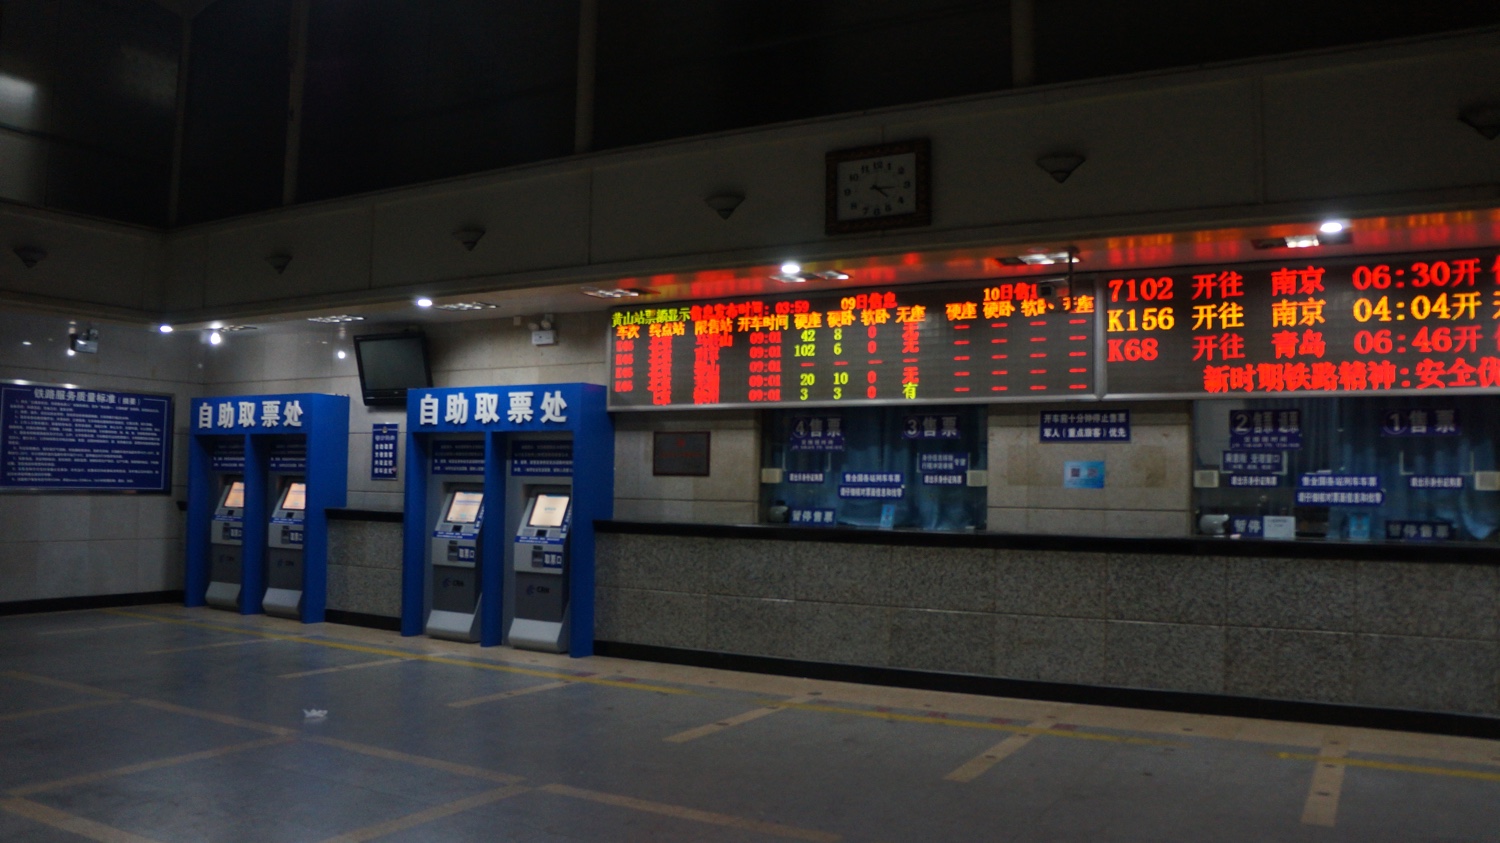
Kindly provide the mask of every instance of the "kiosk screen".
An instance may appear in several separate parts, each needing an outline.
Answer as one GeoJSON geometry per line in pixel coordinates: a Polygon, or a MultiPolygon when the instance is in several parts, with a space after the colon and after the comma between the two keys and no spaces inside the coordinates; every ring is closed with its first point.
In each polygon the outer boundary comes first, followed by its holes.
{"type": "Polygon", "coordinates": [[[296,511],[305,510],[305,482],[292,482],[288,487],[283,500],[281,508],[285,510],[296,511]]]}
{"type": "Polygon", "coordinates": [[[566,495],[538,494],[528,525],[532,527],[552,528],[561,527],[568,507],[570,496],[566,495]]]}
{"type": "Polygon", "coordinates": [[[483,493],[470,491],[458,491],[453,494],[453,498],[444,520],[450,523],[463,524],[472,524],[477,521],[483,498],[483,493]]]}
{"type": "Polygon", "coordinates": [[[228,491],[225,496],[222,506],[229,509],[236,509],[243,508],[244,504],[244,485],[243,481],[234,481],[230,486],[228,491]]]}

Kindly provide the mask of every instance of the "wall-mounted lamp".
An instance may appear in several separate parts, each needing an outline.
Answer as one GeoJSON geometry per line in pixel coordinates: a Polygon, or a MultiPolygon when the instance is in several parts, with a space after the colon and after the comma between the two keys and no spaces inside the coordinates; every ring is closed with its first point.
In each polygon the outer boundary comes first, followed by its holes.
{"type": "Polygon", "coordinates": [[[39,247],[22,245],[14,248],[14,253],[28,269],[32,268],[42,260],[46,258],[48,253],[39,247]]]}
{"type": "Polygon", "coordinates": [[[267,257],[266,261],[276,272],[279,275],[284,273],[293,258],[289,255],[284,253],[277,253],[267,257]]]}
{"type": "Polygon", "coordinates": [[[1476,130],[1487,139],[1492,140],[1500,136],[1500,103],[1489,103],[1472,106],[1460,112],[1458,119],[1465,124],[1476,130]]]}
{"type": "Polygon", "coordinates": [[[1069,153],[1058,153],[1042,156],[1036,160],[1036,164],[1059,183],[1065,182],[1077,168],[1087,160],[1083,155],[1069,153]]]}
{"type": "Polygon", "coordinates": [[[541,315],[538,319],[529,322],[528,326],[531,332],[531,341],[534,346],[555,345],[557,341],[555,326],[555,318],[553,314],[549,313],[541,315]]]}
{"type": "Polygon", "coordinates": [[[471,226],[458,229],[451,234],[467,251],[473,251],[474,249],[486,233],[486,229],[476,226],[471,226]]]}
{"type": "Polygon", "coordinates": [[[725,192],[705,197],[705,203],[723,219],[727,221],[744,199],[743,194],[725,192]]]}

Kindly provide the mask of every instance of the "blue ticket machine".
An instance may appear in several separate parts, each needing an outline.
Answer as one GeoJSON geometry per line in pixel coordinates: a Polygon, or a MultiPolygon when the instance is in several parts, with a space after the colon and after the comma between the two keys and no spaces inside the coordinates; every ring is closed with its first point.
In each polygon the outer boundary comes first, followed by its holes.
{"type": "Polygon", "coordinates": [[[236,475],[219,475],[221,484],[210,528],[210,573],[205,602],[214,607],[238,611],[240,590],[242,585],[243,544],[243,523],[245,504],[245,483],[243,477],[236,475]]]}
{"type": "Polygon", "coordinates": [[[285,476],[275,485],[280,488],[268,524],[266,545],[267,565],[267,586],[262,605],[267,614],[296,619],[301,618],[305,555],[305,528],[307,505],[307,484],[303,476],[285,476]]]}
{"type": "Polygon", "coordinates": [[[480,601],[482,597],[479,565],[484,517],[484,492],[482,484],[442,482],[440,494],[433,496],[439,503],[428,548],[429,591],[431,602],[425,627],[426,634],[433,637],[469,642],[479,641],[480,601]]]}
{"type": "Polygon", "coordinates": [[[525,506],[514,536],[512,554],[514,577],[512,619],[508,634],[508,643],[515,648],[561,653],[569,650],[567,615],[569,576],[568,555],[572,508],[572,488],[563,484],[528,487],[524,494],[525,506]]]}

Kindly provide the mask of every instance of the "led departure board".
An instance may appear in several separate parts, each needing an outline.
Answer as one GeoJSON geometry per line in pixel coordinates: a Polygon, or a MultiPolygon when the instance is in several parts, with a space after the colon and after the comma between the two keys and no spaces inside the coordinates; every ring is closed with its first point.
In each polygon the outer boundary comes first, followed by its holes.
{"type": "Polygon", "coordinates": [[[1168,395],[1259,395],[1290,392],[1364,394],[1406,391],[1453,391],[1500,387],[1500,257],[1492,252],[1322,259],[1290,255],[1277,263],[1096,276],[1105,339],[1105,391],[1109,397],[1168,395]]]}
{"type": "Polygon", "coordinates": [[[609,408],[636,409],[690,406],[768,406],[973,401],[1022,398],[1094,397],[1094,342],[1096,319],[1092,281],[1083,294],[1071,295],[1065,279],[1047,282],[1030,279],[809,294],[617,309],[611,315],[609,408]]]}

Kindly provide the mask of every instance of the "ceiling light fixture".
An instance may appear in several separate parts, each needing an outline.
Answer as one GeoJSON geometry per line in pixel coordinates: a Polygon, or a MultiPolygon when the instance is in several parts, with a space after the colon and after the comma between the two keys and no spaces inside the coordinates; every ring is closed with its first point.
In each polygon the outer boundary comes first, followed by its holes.
{"type": "Polygon", "coordinates": [[[472,302],[462,302],[434,305],[432,309],[453,312],[457,312],[480,311],[492,309],[498,309],[498,305],[485,302],[474,301],[472,302]]]}
{"type": "Polygon", "coordinates": [[[1056,182],[1061,183],[1065,182],[1077,168],[1087,160],[1084,156],[1074,153],[1056,153],[1036,158],[1036,164],[1053,178],[1056,182]]]}
{"type": "Polygon", "coordinates": [[[13,251],[26,268],[30,269],[37,265],[39,262],[47,257],[47,253],[45,250],[34,246],[25,245],[15,247],[13,251]]]}
{"type": "Polygon", "coordinates": [[[341,349],[336,352],[337,359],[341,360],[346,359],[347,355],[347,351],[341,349]]]}
{"type": "Polygon", "coordinates": [[[292,259],[290,255],[283,253],[279,253],[268,256],[265,260],[277,274],[284,274],[292,259]]]}
{"type": "Polygon", "coordinates": [[[223,337],[219,330],[215,330],[210,333],[208,340],[211,345],[217,346],[223,343],[223,337]]]}
{"type": "Polygon", "coordinates": [[[1493,140],[1500,136],[1500,103],[1489,103],[1471,106],[1460,112],[1458,119],[1478,132],[1488,140],[1493,140]]]}
{"type": "Polygon", "coordinates": [[[1032,252],[1016,256],[996,258],[997,262],[1006,266],[1025,266],[1052,265],[1060,263],[1069,263],[1071,258],[1071,263],[1079,263],[1076,249],[1071,248],[1065,250],[1050,252],[1032,252]]]}
{"type": "Polygon", "coordinates": [[[826,270],[818,272],[801,271],[795,272],[784,272],[768,276],[773,280],[783,283],[803,283],[813,280],[845,280],[850,277],[849,273],[838,270],[826,270]]]}
{"type": "Polygon", "coordinates": [[[168,334],[173,333],[174,329],[172,325],[164,323],[158,326],[158,331],[163,334],[168,334]]]}
{"type": "Polygon", "coordinates": [[[723,219],[727,220],[744,200],[745,196],[737,193],[725,192],[706,197],[703,201],[723,219]]]}
{"type": "Polygon", "coordinates": [[[452,235],[466,250],[472,252],[487,232],[484,228],[476,226],[468,226],[454,231],[452,235]]]}
{"type": "Polygon", "coordinates": [[[366,317],[344,314],[333,315],[307,318],[307,321],[322,324],[338,324],[364,321],[366,317]]]}
{"type": "Polygon", "coordinates": [[[1346,226],[1344,222],[1336,220],[1330,220],[1322,223],[1319,227],[1319,232],[1323,234],[1337,234],[1345,230],[1346,226]]]}
{"type": "Polygon", "coordinates": [[[606,299],[616,299],[637,297],[650,294],[650,291],[644,291],[620,288],[605,289],[589,287],[585,287],[580,291],[586,295],[597,298],[606,299]]]}
{"type": "Polygon", "coordinates": [[[415,305],[420,308],[429,308],[433,306],[433,300],[426,297],[422,297],[415,300],[415,305]]]}
{"type": "Polygon", "coordinates": [[[780,267],[780,273],[787,275],[795,275],[801,273],[801,265],[794,261],[786,261],[780,267]]]}

